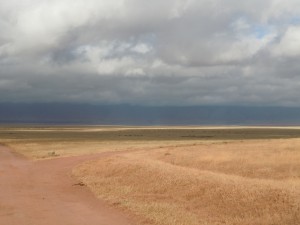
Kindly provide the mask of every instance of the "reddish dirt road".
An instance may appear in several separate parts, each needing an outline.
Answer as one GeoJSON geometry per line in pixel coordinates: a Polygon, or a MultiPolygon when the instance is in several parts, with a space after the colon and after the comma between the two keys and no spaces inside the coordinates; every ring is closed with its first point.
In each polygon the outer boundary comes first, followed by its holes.
{"type": "MultiPolygon", "coordinates": [[[[127,216],[110,208],[104,203],[94,197],[90,191],[84,186],[76,185],[78,182],[71,177],[71,169],[76,165],[86,160],[95,158],[95,156],[86,156],[61,158],[39,161],[31,161],[15,154],[5,147],[0,146],[0,224],[7,225],[126,225],[133,224],[127,216]]],[[[98,157],[104,156],[110,153],[96,155],[98,157]]]]}

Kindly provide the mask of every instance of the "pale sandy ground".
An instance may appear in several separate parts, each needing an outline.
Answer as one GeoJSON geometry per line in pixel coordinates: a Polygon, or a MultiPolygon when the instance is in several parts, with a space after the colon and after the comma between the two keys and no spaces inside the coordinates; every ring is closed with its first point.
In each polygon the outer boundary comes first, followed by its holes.
{"type": "Polygon", "coordinates": [[[56,127],[54,128],[50,127],[26,128],[27,129],[21,128],[14,128],[15,131],[24,132],[30,131],[32,132],[36,131],[37,132],[52,132],[50,131],[57,132],[58,128],[59,130],[77,132],[89,132],[110,131],[133,130],[154,130],[152,129],[161,130],[177,129],[188,130],[211,130],[218,129],[220,130],[235,129],[286,129],[299,130],[300,126],[149,126],[151,127],[145,126],[137,126],[133,127],[127,126],[100,126],[102,127],[96,126],[79,126],[75,127],[56,127]]]}
{"type": "MultiPolygon", "coordinates": [[[[72,178],[70,171],[76,165],[86,160],[95,158],[95,155],[75,157],[59,158],[50,160],[36,161],[30,161],[20,156],[13,153],[6,147],[0,146],[0,224],[3,225],[126,225],[133,224],[126,215],[109,207],[100,200],[96,199],[90,191],[85,186],[75,185],[79,182],[72,178]]],[[[100,158],[113,153],[98,154],[96,157],[100,158]]]]}

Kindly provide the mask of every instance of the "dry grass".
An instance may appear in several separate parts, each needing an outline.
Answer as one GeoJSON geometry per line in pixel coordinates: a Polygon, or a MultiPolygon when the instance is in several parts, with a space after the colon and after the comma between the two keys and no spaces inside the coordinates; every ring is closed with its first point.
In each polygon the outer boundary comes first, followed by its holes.
{"type": "Polygon", "coordinates": [[[74,175],[90,187],[93,192],[99,197],[105,199],[114,205],[133,212],[141,218],[141,223],[165,225],[196,225],[200,224],[255,225],[259,224],[270,225],[296,225],[300,223],[300,139],[280,139],[278,140],[255,140],[200,144],[180,147],[170,147],[113,156],[86,163],[79,166],[73,171],[74,175]]]}
{"type": "MultiPolygon", "coordinates": [[[[55,157],[61,157],[70,156],[91,154],[104,152],[129,150],[158,148],[164,146],[184,145],[203,142],[203,140],[180,140],[177,136],[169,138],[164,138],[170,136],[168,132],[162,136],[156,129],[160,130],[162,128],[157,128],[145,134],[140,134],[138,130],[145,128],[107,127],[0,127],[0,143],[8,146],[15,151],[31,159],[45,159],[55,157]]],[[[175,135],[171,131],[171,135],[175,135]]]]}
{"type": "Polygon", "coordinates": [[[154,127],[150,128],[110,127],[0,127],[0,143],[8,145],[16,151],[30,158],[39,159],[113,151],[134,150],[138,151],[119,154],[83,164],[74,169],[73,173],[80,181],[84,183],[100,198],[105,199],[116,207],[133,212],[141,219],[141,224],[172,225],[261,225],[300,225],[300,127],[288,128],[273,128],[249,127],[245,129],[240,127],[226,128],[208,127],[204,128],[190,127],[154,127]]]}
{"type": "Polygon", "coordinates": [[[300,138],[300,127],[287,127],[283,128],[277,127],[186,127],[138,127],[94,126],[55,126],[50,127],[36,126],[25,126],[21,127],[15,126],[4,126],[0,128],[0,143],[5,144],[29,158],[40,159],[52,157],[78,155],[95,153],[109,151],[114,151],[134,149],[149,149],[168,146],[177,146],[197,144],[205,142],[206,143],[219,142],[225,140],[229,141],[238,140],[276,138],[300,138]]]}
{"type": "Polygon", "coordinates": [[[175,141],[123,141],[119,142],[115,141],[75,141],[60,141],[56,142],[51,140],[42,142],[34,140],[22,141],[2,140],[2,144],[3,143],[8,146],[16,152],[20,153],[30,159],[38,160],[42,159],[46,159],[54,157],[63,157],[83,155],[92,154],[103,153],[101,152],[125,151],[147,149],[149,150],[169,146],[181,146],[191,145],[195,143],[195,141],[184,141],[186,142],[179,141],[173,142],[175,141]]]}

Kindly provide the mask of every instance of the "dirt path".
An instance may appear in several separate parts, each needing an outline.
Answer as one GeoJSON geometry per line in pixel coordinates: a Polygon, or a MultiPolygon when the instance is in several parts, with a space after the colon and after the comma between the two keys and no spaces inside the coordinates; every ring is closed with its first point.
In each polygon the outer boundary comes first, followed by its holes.
{"type": "MultiPolygon", "coordinates": [[[[110,208],[104,203],[95,198],[89,190],[84,186],[76,185],[77,182],[71,176],[71,169],[77,164],[86,160],[94,158],[95,156],[87,156],[60,158],[50,160],[36,161],[30,161],[13,153],[6,147],[0,146],[0,224],[7,225],[105,225],[127,225],[132,224],[127,216],[110,208]]],[[[99,158],[111,153],[105,153],[97,155],[99,158]]]]}

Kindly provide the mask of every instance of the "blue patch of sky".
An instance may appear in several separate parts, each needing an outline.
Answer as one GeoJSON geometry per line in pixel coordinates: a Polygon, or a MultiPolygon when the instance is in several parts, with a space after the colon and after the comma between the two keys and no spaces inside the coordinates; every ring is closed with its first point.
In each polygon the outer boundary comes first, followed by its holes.
{"type": "Polygon", "coordinates": [[[290,24],[295,25],[300,25],[300,16],[296,16],[298,17],[292,17],[290,20],[290,24]]]}
{"type": "Polygon", "coordinates": [[[261,39],[263,38],[272,32],[272,31],[271,27],[267,25],[263,25],[259,24],[260,25],[255,25],[252,27],[252,31],[255,36],[257,39],[261,39]]]}
{"type": "MultiPolygon", "coordinates": [[[[234,21],[235,22],[231,24],[235,24],[240,21],[241,23],[245,23],[244,30],[242,30],[246,33],[244,34],[253,35],[258,39],[262,39],[266,36],[272,33],[274,27],[272,25],[268,24],[263,24],[255,23],[249,18],[244,15],[243,16],[239,15],[237,16],[235,16],[234,21]]],[[[300,16],[299,18],[299,23],[300,21],[300,16]]]]}

